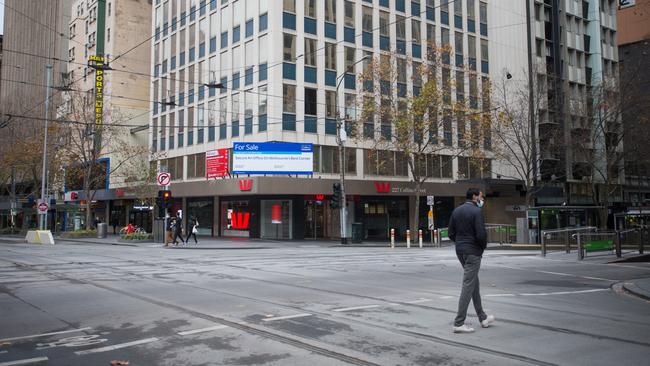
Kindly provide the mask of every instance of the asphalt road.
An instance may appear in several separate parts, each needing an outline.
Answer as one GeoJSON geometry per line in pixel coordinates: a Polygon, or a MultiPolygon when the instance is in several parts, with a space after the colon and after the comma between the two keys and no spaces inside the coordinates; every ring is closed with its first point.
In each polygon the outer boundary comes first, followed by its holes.
{"type": "Polygon", "coordinates": [[[564,255],[543,259],[533,252],[509,251],[487,251],[480,271],[484,308],[498,320],[492,328],[481,329],[475,316],[468,320],[478,331],[463,336],[451,332],[462,273],[452,248],[416,249],[292,247],[250,250],[182,250],[153,247],[124,247],[83,244],[59,244],[55,246],[3,244],[0,238],[0,365],[109,365],[112,360],[129,360],[131,365],[574,365],[646,365],[650,351],[650,303],[617,290],[621,282],[650,277],[649,263],[605,264],[598,260],[579,264],[564,255]]]}

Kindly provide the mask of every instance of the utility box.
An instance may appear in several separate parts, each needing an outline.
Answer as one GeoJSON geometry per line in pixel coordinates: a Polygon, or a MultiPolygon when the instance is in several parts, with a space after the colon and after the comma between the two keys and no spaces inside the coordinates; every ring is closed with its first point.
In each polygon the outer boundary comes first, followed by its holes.
{"type": "Polygon", "coordinates": [[[352,238],[351,238],[353,243],[362,243],[363,239],[363,224],[361,223],[352,223],[351,226],[352,230],[351,235],[352,233],[352,238]]]}
{"type": "Polygon", "coordinates": [[[152,231],[153,231],[154,242],[159,243],[164,243],[165,233],[164,223],[164,219],[155,219],[153,223],[152,231]]]}
{"type": "Polygon", "coordinates": [[[516,243],[523,244],[529,244],[528,242],[529,237],[528,230],[528,220],[525,218],[517,218],[516,221],[516,226],[517,232],[516,243]]]}

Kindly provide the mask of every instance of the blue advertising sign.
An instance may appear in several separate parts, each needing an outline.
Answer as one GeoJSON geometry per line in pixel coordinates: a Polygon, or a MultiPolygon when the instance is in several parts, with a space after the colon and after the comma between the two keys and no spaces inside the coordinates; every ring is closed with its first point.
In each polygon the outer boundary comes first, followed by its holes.
{"type": "Polygon", "coordinates": [[[233,145],[233,152],[232,156],[233,166],[232,174],[304,174],[309,175],[313,174],[313,144],[301,143],[278,143],[266,142],[262,143],[248,142],[235,142],[233,145]]]}

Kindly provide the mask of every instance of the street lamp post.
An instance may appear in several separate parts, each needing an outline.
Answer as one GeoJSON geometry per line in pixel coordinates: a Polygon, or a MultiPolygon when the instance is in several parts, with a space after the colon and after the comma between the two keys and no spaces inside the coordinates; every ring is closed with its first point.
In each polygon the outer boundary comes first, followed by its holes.
{"type": "Polygon", "coordinates": [[[340,219],[341,227],[340,231],[341,237],[341,244],[347,244],[347,203],[345,185],[345,166],[344,143],[347,138],[347,134],[345,130],[344,120],[340,119],[339,101],[339,88],[347,73],[349,71],[357,64],[371,57],[367,55],[348,66],[347,66],[343,74],[338,76],[337,79],[335,104],[336,116],[337,140],[338,147],[339,163],[340,175],[339,179],[340,183],[340,219]]]}
{"type": "MultiPolygon", "coordinates": [[[[41,195],[41,202],[44,203],[46,202],[46,194],[47,162],[47,150],[48,128],[49,111],[50,93],[50,87],[52,76],[52,65],[48,64],[46,67],[46,88],[45,111],[44,136],[42,170],[41,195]]],[[[40,217],[40,230],[45,230],[47,226],[47,211],[43,212],[45,213],[39,215],[40,217]]]]}

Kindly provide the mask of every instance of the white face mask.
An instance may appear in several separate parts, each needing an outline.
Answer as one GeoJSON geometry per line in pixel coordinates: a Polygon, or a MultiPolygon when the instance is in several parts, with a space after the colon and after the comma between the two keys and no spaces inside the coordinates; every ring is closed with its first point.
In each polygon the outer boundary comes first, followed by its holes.
{"type": "Polygon", "coordinates": [[[483,208],[485,201],[482,199],[480,199],[477,203],[477,207],[482,208],[483,208]]]}

